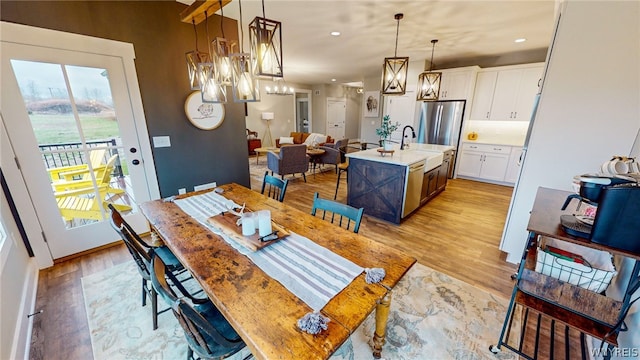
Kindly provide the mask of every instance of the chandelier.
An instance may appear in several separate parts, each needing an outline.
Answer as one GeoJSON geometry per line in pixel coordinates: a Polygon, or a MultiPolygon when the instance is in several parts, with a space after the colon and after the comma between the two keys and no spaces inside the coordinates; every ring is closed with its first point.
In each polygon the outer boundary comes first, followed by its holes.
{"type": "Polygon", "coordinates": [[[438,41],[437,39],[431,40],[432,46],[432,51],[430,64],[429,71],[425,71],[419,75],[418,82],[418,86],[417,101],[431,101],[438,100],[440,88],[442,72],[432,72],[433,64],[433,57],[435,45],[438,41]]]}
{"type": "Polygon", "coordinates": [[[399,27],[399,23],[403,16],[402,12],[394,15],[394,17],[397,21],[396,39],[394,57],[389,57],[385,58],[383,66],[382,83],[382,95],[405,95],[409,60],[409,57],[397,57],[397,48],[399,27]]]}
{"type": "Polygon", "coordinates": [[[271,86],[268,85],[264,87],[267,94],[278,95],[293,95],[295,91],[294,88],[287,85],[283,78],[274,78],[273,80],[274,84],[271,86]]]}
{"type": "Polygon", "coordinates": [[[265,77],[283,77],[282,52],[282,43],[281,22],[269,19],[267,19],[265,13],[264,0],[262,0],[262,7],[263,17],[256,17],[249,25],[251,49],[251,53],[253,57],[253,71],[256,76],[265,77]]]}

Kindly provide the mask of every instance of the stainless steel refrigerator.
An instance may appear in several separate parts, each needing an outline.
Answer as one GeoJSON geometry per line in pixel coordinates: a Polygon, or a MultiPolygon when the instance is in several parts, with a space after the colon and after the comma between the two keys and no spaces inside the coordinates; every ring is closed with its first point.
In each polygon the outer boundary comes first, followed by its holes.
{"type": "Polygon", "coordinates": [[[460,135],[462,122],[466,101],[462,100],[456,101],[443,101],[425,102],[423,103],[419,119],[418,132],[416,142],[430,144],[448,145],[456,147],[456,151],[459,144],[460,135]]]}

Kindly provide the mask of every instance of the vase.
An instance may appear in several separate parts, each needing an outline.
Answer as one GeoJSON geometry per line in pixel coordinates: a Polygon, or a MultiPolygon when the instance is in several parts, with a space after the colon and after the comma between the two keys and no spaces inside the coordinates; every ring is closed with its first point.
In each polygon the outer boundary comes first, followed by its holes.
{"type": "Polygon", "coordinates": [[[392,150],[393,145],[392,144],[390,141],[384,140],[383,141],[383,149],[384,151],[388,151],[392,150]]]}

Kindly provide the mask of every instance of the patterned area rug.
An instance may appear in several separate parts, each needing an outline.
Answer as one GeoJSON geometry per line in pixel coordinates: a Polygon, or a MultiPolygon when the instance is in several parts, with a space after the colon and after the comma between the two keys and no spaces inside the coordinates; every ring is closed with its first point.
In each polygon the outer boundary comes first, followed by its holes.
{"type": "MultiPolygon", "coordinates": [[[[510,352],[504,351],[496,355],[489,352],[488,347],[497,341],[508,302],[491,294],[438,272],[420,264],[416,264],[399,283],[394,290],[387,331],[387,340],[382,353],[384,359],[516,359],[510,352]]],[[[94,359],[139,359],[168,360],[184,358],[186,354],[186,343],[181,329],[170,311],[159,314],[159,329],[151,331],[151,305],[142,307],[140,303],[140,277],[132,261],[82,279],[83,290],[91,335],[94,359]]],[[[372,359],[369,343],[375,324],[375,311],[365,321],[331,358],[338,360],[372,359]]],[[[245,352],[234,355],[231,360],[242,359],[249,353],[245,352]]],[[[164,306],[159,298],[159,306],[164,306]]]]}

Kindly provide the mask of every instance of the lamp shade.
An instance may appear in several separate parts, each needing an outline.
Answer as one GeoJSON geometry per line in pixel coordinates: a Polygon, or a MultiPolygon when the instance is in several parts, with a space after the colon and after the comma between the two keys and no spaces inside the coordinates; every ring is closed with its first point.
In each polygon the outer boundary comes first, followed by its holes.
{"type": "Polygon", "coordinates": [[[261,114],[262,120],[264,120],[269,121],[274,119],[274,113],[272,112],[264,112],[261,114]]]}

